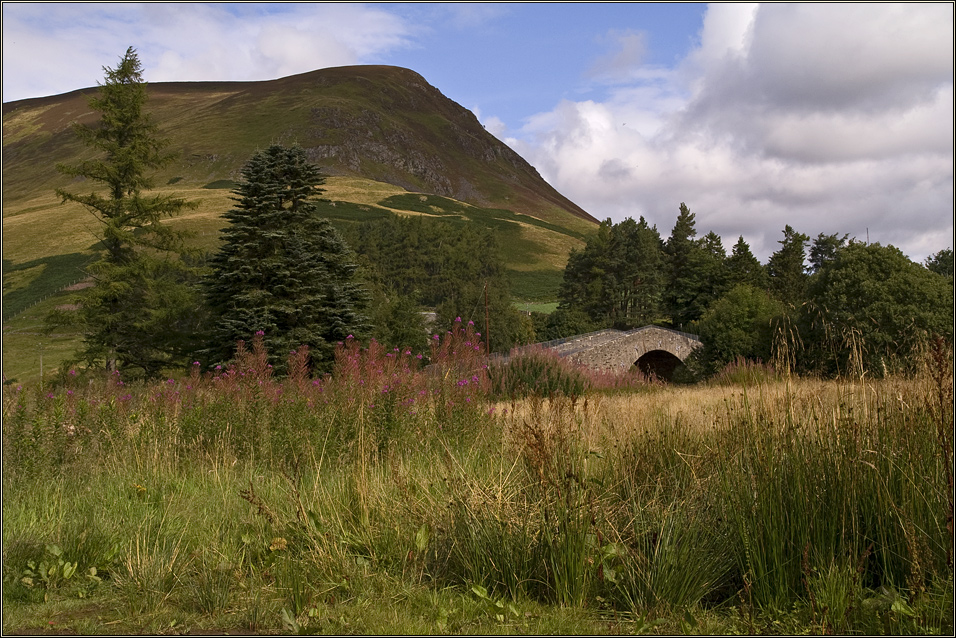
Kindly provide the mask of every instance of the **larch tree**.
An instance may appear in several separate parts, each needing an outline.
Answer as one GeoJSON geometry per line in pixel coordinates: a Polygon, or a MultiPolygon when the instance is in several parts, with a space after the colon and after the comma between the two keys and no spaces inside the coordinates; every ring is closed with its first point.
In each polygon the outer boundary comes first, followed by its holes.
{"type": "Polygon", "coordinates": [[[316,205],[324,179],[316,166],[310,164],[302,148],[273,145],[254,154],[242,170],[242,179],[234,191],[236,206],[224,215],[229,224],[222,230],[222,246],[211,259],[211,272],[205,283],[207,301],[213,316],[209,346],[206,352],[211,362],[229,361],[239,340],[247,340],[261,332],[273,364],[280,367],[290,352],[305,344],[310,349],[311,363],[315,369],[329,369],[336,344],[349,337],[364,338],[370,327],[363,311],[368,302],[368,294],[355,278],[357,267],[352,252],[328,220],[318,215],[316,205]]]}
{"type": "Polygon", "coordinates": [[[197,332],[202,298],[193,284],[198,272],[183,259],[184,235],[161,222],[194,204],[169,194],[145,194],[153,185],[152,172],[167,165],[176,155],[166,151],[168,144],[145,109],[147,94],[140,61],[134,48],[130,47],[115,68],[104,67],[105,80],[88,104],[102,116],[95,125],[74,124],[74,132],[90,148],[100,153],[99,157],[74,164],[57,166],[59,171],[74,178],[84,178],[99,187],[85,195],[62,189],[56,191],[63,201],[80,203],[99,221],[98,237],[101,254],[87,269],[95,285],[78,299],[78,312],[54,312],[49,324],[78,323],[84,335],[84,345],[78,356],[92,366],[103,362],[108,370],[139,369],[147,376],[156,376],[163,368],[183,364],[195,344],[193,338],[197,332]]]}

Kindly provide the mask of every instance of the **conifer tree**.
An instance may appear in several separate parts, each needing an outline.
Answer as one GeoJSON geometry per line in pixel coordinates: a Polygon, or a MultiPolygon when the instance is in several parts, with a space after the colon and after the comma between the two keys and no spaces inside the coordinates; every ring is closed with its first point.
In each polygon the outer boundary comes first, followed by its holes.
{"type": "Polygon", "coordinates": [[[741,235],[732,249],[731,255],[726,261],[728,276],[728,286],[732,288],[739,284],[745,284],[758,289],[767,290],[769,283],[766,271],[759,261],[753,254],[750,247],[741,235]]]}
{"type": "Polygon", "coordinates": [[[222,231],[223,244],[211,261],[212,273],[206,281],[207,299],[214,317],[208,354],[212,361],[228,361],[239,340],[248,340],[260,331],[275,365],[281,366],[289,352],[303,345],[309,345],[313,366],[324,370],[330,365],[335,345],[351,336],[362,339],[370,329],[362,312],[369,298],[366,292],[355,280],[356,266],[351,251],[328,220],[317,215],[315,204],[324,181],[318,169],[309,163],[302,148],[274,145],[253,155],[242,171],[242,180],[234,191],[236,206],[224,215],[229,223],[222,231]]]}
{"type": "Polygon", "coordinates": [[[611,324],[623,328],[631,328],[650,324],[659,319],[663,283],[662,242],[656,227],[650,227],[642,216],[637,223],[629,217],[613,227],[609,248],[611,269],[607,276],[607,291],[615,304],[612,308],[611,324]]]}
{"type": "Polygon", "coordinates": [[[811,273],[818,273],[828,264],[834,261],[841,250],[846,247],[848,243],[849,235],[845,234],[841,237],[837,234],[828,235],[821,233],[813,241],[810,247],[809,254],[809,269],[811,273]]]}
{"type": "Polygon", "coordinates": [[[589,237],[584,248],[571,250],[563,276],[563,280],[559,290],[559,308],[566,310],[574,310],[582,312],[588,316],[592,322],[601,327],[609,327],[612,310],[612,298],[608,289],[608,275],[611,271],[610,254],[611,237],[614,226],[613,221],[609,218],[601,223],[596,233],[589,237]]]}
{"type": "Polygon", "coordinates": [[[805,302],[807,298],[808,277],[806,261],[806,245],[809,240],[807,235],[797,232],[787,224],[783,232],[785,238],[779,241],[781,247],[768,259],[767,268],[772,292],[780,300],[795,307],[805,302]]]}
{"type": "Polygon", "coordinates": [[[91,365],[104,362],[108,369],[140,368],[148,377],[158,374],[163,367],[181,364],[194,345],[190,337],[196,333],[201,297],[191,284],[198,272],[181,259],[184,235],[161,223],[163,219],[195,204],[167,194],[147,195],[143,193],[154,186],[149,172],[167,165],[176,156],[166,151],[168,142],[158,136],[158,128],[144,109],[147,98],[140,60],[131,46],[115,68],[104,67],[105,81],[89,105],[102,116],[95,126],[74,124],[74,131],[86,145],[103,155],[74,165],[58,165],[58,170],[70,176],[85,178],[101,188],[84,195],[59,189],[55,192],[64,200],[83,204],[98,219],[101,255],[88,269],[96,285],[76,300],[80,309],[75,313],[54,312],[49,324],[78,323],[84,334],[84,348],[77,354],[91,365]]]}
{"type": "MultiPolygon", "coordinates": [[[[560,309],[563,313],[560,323],[568,325],[582,325],[582,315],[595,327],[631,328],[651,323],[659,319],[664,278],[662,258],[662,242],[656,226],[650,226],[642,216],[637,222],[630,217],[614,225],[609,218],[602,223],[597,233],[588,239],[586,246],[581,251],[571,250],[559,293],[560,309]]],[[[561,330],[557,322],[554,327],[561,330]]]]}
{"type": "Polygon", "coordinates": [[[665,291],[665,306],[670,314],[672,326],[677,329],[685,328],[692,322],[700,318],[707,306],[725,291],[726,276],[725,265],[726,256],[719,237],[712,232],[700,240],[696,239],[695,215],[681,202],[678,219],[664,247],[667,270],[667,285],[665,291]]]}

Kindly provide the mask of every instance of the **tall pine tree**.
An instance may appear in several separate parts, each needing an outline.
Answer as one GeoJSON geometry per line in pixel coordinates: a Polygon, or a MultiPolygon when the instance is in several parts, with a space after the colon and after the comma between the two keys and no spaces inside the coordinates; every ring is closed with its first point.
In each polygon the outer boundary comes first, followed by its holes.
{"type": "Polygon", "coordinates": [[[182,364],[195,344],[192,338],[199,330],[201,298],[193,284],[199,274],[181,258],[184,235],[163,224],[162,219],[194,205],[173,195],[144,195],[153,185],[149,172],[167,165],[176,156],[165,151],[168,142],[158,136],[158,128],[144,110],[147,98],[140,60],[131,46],[115,68],[104,67],[105,81],[89,105],[102,116],[95,126],[74,124],[74,132],[88,146],[103,155],[74,165],[58,165],[58,170],[70,176],[84,178],[101,187],[85,195],[60,189],[56,192],[63,200],[83,204],[98,219],[101,256],[88,267],[95,285],[77,300],[78,312],[55,312],[50,318],[50,324],[78,323],[84,335],[84,347],[77,355],[91,365],[104,363],[108,370],[138,368],[148,376],[156,376],[164,367],[182,364]]]}
{"type": "Polygon", "coordinates": [[[289,352],[303,345],[309,345],[313,367],[328,369],[336,344],[351,335],[360,339],[370,330],[363,312],[369,296],[355,280],[356,266],[351,251],[327,219],[318,216],[314,205],[324,180],[316,167],[309,163],[302,148],[274,145],[255,154],[244,167],[241,182],[234,191],[236,206],[224,215],[229,223],[222,231],[223,244],[211,261],[212,272],[206,282],[207,297],[214,319],[208,354],[212,362],[229,360],[239,340],[248,340],[261,331],[274,365],[281,366],[289,352]]]}
{"type": "Polygon", "coordinates": [[[608,327],[628,328],[650,324],[659,319],[664,278],[660,236],[655,226],[650,226],[642,216],[638,222],[629,217],[615,225],[609,219],[602,223],[597,234],[590,237],[583,250],[571,250],[559,294],[560,308],[564,323],[581,325],[581,319],[565,322],[576,314],[586,316],[588,323],[595,327],[608,327]]]}

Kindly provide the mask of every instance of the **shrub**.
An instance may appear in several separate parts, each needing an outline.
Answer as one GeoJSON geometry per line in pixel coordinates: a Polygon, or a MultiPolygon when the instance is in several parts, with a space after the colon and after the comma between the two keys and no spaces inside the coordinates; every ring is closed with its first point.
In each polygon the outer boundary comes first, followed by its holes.
{"type": "Polygon", "coordinates": [[[538,347],[513,354],[508,363],[499,363],[489,368],[490,391],[493,396],[510,399],[517,399],[533,395],[549,398],[559,395],[574,398],[582,396],[590,385],[589,380],[584,372],[560,357],[551,350],[538,347]]]}

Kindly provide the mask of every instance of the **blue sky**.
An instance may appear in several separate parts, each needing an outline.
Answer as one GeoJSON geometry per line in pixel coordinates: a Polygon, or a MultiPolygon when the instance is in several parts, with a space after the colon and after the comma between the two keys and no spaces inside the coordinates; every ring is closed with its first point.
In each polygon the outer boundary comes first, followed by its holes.
{"type": "Polygon", "coordinates": [[[453,100],[474,111],[487,129],[519,152],[557,189],[600,219],[645,216],[666,238],[684,201],[696,215],[698,233],[718,232],[728,250],[741,234],[763,261],[776,249],[785,224],[809,235],[839,233],[899,247],[916,261],[953,244],[953,4],[760,4],[540,3],[508,4],[436,3],[382,4],[20,3],[3,3],[3,101],[57,94],[94,85],[130,44],[138,49],[148,81],[263,80],[336,65],[389,64],[411,68],[453,100]]]}

